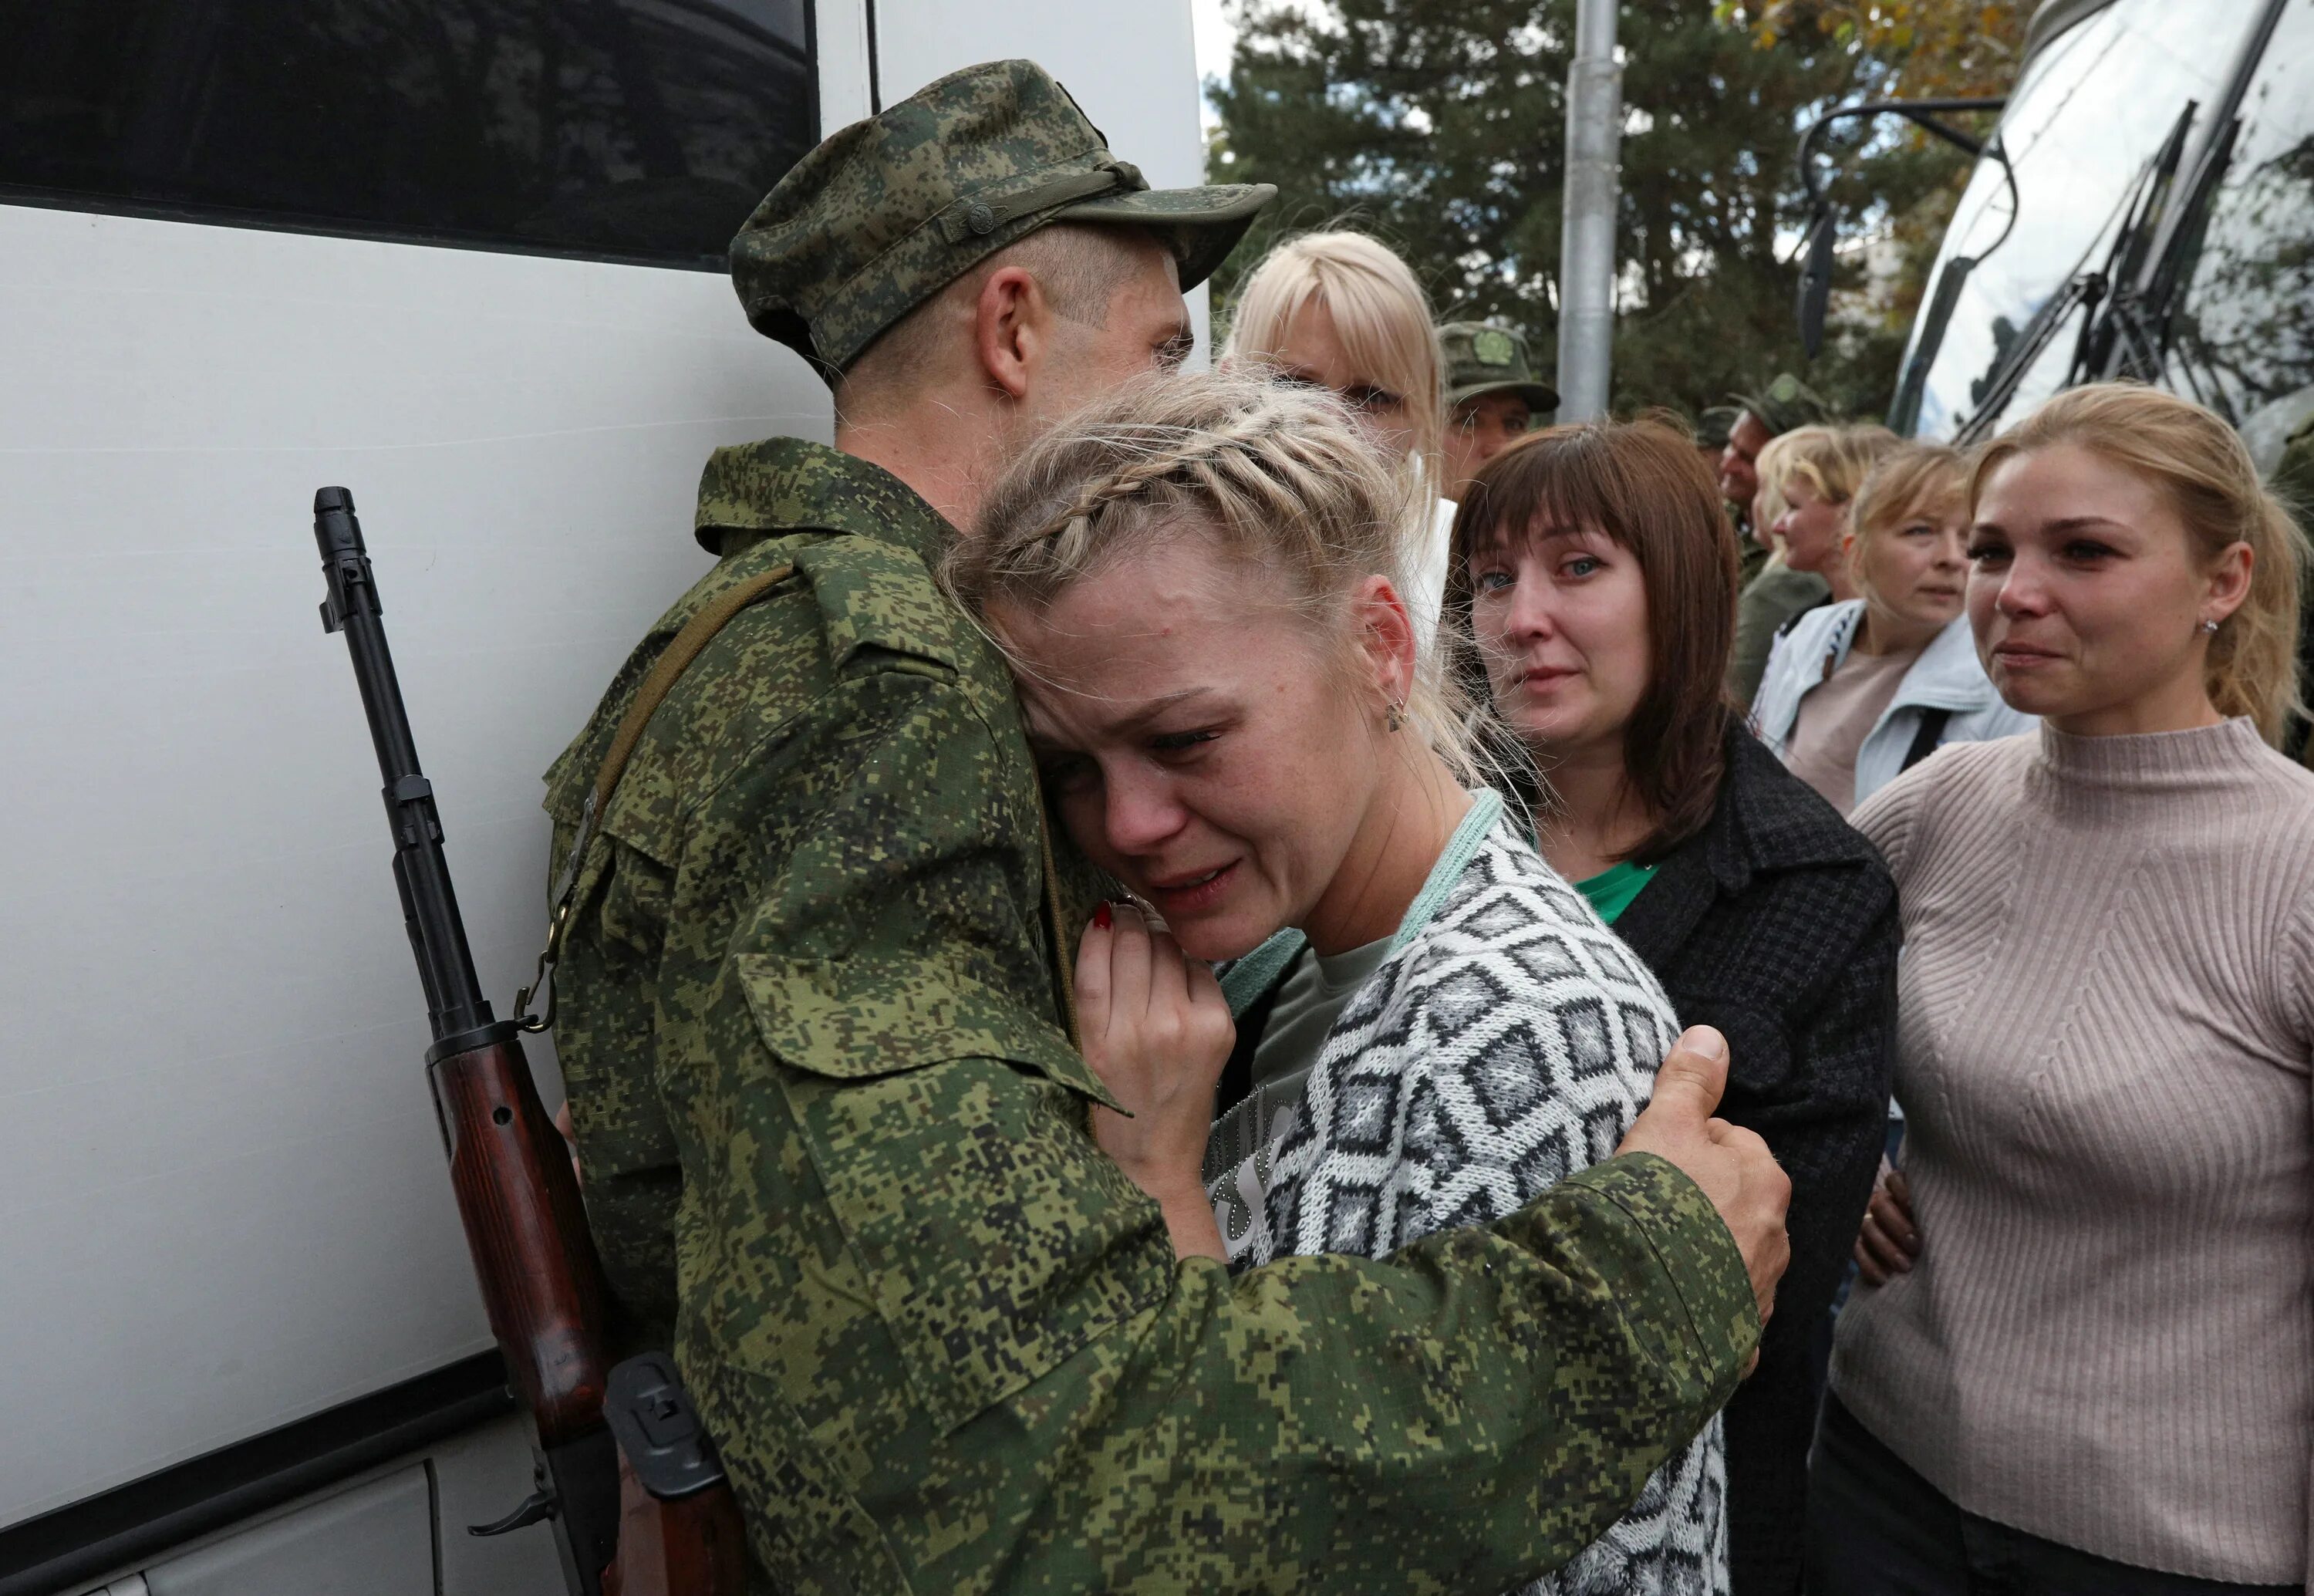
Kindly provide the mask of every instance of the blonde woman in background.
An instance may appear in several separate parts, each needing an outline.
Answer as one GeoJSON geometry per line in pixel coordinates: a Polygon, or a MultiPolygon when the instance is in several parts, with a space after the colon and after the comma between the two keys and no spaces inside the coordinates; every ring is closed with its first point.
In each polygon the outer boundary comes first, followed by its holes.
{"type": "MultiPolygon", "coordinates": [[[[1734,647],[1727,678],[1729,690],[1739,709],[1748,710],[1754,701],[1776,638],[1797,616],[1831,601],[1831,586],[1820,576],[1789,567],[1774,528],[1787,512],[1782,484],[1792,470],[1793,455],[1789,450],[1775,450],[1772,437],[1747,464],[1753,492],[1747,508],[1752,542],[1767,551],[1766,560],[1743,586],[1738,595],[1734,647]]],[[[1830,428],[1810,423],[1794,430],[1821,433],[1830,428]]],[[[1723,470],[1720,479],[1723,494],[1733,479],[1723,470]]]]}
{"type": "MultiPolygon", "coordinates": [[[[1451,685],[1418,671],[1397,535],[1404,489],[1329,397],[1226,373],[1173,378],[1082,414],[1028,452],[994,490],[951,571],[956,588],[998,637],[1019,679],[1029,735],[1058,818],[1082,853],[1157,912],[1104,908],[1080,946],[1077,991],[1088,1060],[1134,1116],[1095,1111],[1095,1138],[1163,1209],[1178,1250],[1247,1272],[1278,1258],[1345,1254],[1380,1258],[1440,1230],[1493,1224],[1611,1155],[1647,1098],[1676,1020],[1657,980],[1532,848],[1524,815],[1474,779],[1451,685]]],[[[1535,1589],[1545,1596],[1718,1596],[1728,1588],[1722,1425],[1678,1435],[1663,1468],[1587,1502],[1521,1487],[1500,1495],[1498,1534],[1472,1543],[1458,1590],[1498,1590],[1559,1568],[1535,1589]]],[[[1501,1489],[1409,1454],[1390,1486],[1407,1495],[1501,1489]]],[[[1477,1405],[1468,1423],[1502,1425],[1506,1450],[1530,1417],[1477,1405]]],[[[1378,1589],[1368,1568],[1315,1581],[1312,1589],[1378,1589]]],[[[1348,1311],[1396,1312],[1375,1295],[1348,1311]]],[[[1469,1309],[1434,1300],[1441,1323],[1469,1309]]]]}
{"type": "MultiPolygon", "coordinates": [[[[1990,740],[2029,731],[2034,719],[2003,703],[1980,663],[1964,610],[1967,537],[1966,466],[1959,454],[1940,445],[1914,444],[1884,454],[1851,499],[1838,568],[1856,596],[1803,613],[1777,641],[1753,707],[1752,727],[1793,772],[1845,814],[1945,743],[1990,740]]],[[[1824,514],[1813,483],[1800,477],[1797,484],[1815,519],[1824,514]]]]}
{"type": "Polygon", "coordinates": [[[2062,393],[1993,442],[1974,465],[1966,606],[1978,652],[2002,698],[2041,721],[2037,736],[1949,747],[1860,806],[1853,824],[1883,851],[1897,886],[1903,929],[1895,1095],[1906,1111],[1908,1188],[1876,1192],[1859,1247],[1864,1283],[1843,1312],[1810,1478],[1810,1591],[1819,1595],[2199,1596],[2308,1588],[2314,1430],[2314,776],[2271,746],[2292,708],[2306,542],[2229,425],[2182,398],[2132,384],[2097,384],[2062,393]]]}
{"type": "Polygon", "coordinates": [[[1762,450],[1758,468],[1763,485],[1773,483],[1782,506],[1769,526],[1774,548],[1788,569],[1822,578],[1835,603],[1857,596],[1843,552],[1850,503],[1877,461],[1901,443],[1894,432],[1874,424],[1845,427],[1806,426],[1779,436],[1762,450]]]}
{"type": "Polygon", "coordinates": [[[1405,601],[1425,657],[1430,652],[1444,586],[1454,504],[1439,497],[1444,419],[1441,353],[1427,297],[1405,260],[1373,237],[1344,229],[1303,234],[1276,247],[1246,279],[1236,302],[1221,361],[1224,366],[1263,368],[1290,381],[1331,391],[1350,409],[1369,441],[1405,475],[1409,490],[1405,601]]]}

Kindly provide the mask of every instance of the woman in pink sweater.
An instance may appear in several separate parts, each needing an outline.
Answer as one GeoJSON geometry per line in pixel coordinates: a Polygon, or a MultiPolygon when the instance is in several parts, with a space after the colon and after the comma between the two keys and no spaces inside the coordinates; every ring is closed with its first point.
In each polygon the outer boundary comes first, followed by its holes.
{"type": "Polygon", "coordinates": [[[2314,776],[2269,747],[2296,702],[2292,666],[2305,542],[2229,427],[2198,406],[2146,388],[2105,384],[2064,392],[1987,448],[1974,468],[1967,606],[1981,657],[2005,701],[2045,721],[2037,736],[1947,747],[1859,808],[1852,822],[1883,850],[1898,885],[1904,930],[1896,1092],[1909,1123],[1903,1185],[1877,1194],[1859,1248],[1868,1283],[1842,1317],[1810,1487],[1810,1582],[1817,1596],[2243,1592],[2307,1588],[2314,1415],[2314,776]]]}

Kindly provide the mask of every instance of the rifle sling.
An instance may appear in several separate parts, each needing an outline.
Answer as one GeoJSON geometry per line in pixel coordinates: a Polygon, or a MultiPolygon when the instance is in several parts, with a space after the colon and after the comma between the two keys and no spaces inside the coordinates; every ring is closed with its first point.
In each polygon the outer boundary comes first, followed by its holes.
{"type": "MultiPolygon", "coordinates": [[[[625,769],[651,718],[691,664],[731,619],[796,573],[790,563],[756,575],[726,588],[692,616],[650,667],[618,726],[583,811],[561,877],[556,885],[548,947],[542,962],[540,982],[517,997],[517,1018],[527,1012],[528,1000],[559,960],[561,942],[584,860],[625,769]]],[[[1082,1046],[1071,965],[1073,948],[1067,937],[1049,825],[1039,783],[1038,796],[1041,864],[1045,880],[1045,909],[1064,1026],[1072,1046],[1082,1046]]]]}
{"type": "Polygon", "coordinates": [[[690,665],[732,618],[796,572],[793,565],[787,563],[735,584],[705,604],[684,625],[645,676],[616,730],[593,786],[592,815],[602,816],[650,719],[690,665]]]}

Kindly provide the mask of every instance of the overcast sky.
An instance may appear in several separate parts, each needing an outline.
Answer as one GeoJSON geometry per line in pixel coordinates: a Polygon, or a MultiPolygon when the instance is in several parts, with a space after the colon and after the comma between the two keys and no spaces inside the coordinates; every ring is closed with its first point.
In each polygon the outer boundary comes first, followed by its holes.
{"type": "MultiPolygon", "coordinates": [[[[1191,0],[1197,67],[1200,84],[1207,77],[1227,75],[1234,30],[1223,13],[1223,0],[1191,0]]],[[[1204,123],[1210,128],[1214,120],[1209,108],[1204,109],[1204,123]]]]}

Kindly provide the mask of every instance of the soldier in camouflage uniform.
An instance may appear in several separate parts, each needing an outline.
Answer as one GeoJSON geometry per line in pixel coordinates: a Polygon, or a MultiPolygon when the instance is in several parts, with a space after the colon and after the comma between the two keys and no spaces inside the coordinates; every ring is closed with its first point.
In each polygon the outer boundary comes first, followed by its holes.
{"type": "Polygon", "coordinates": [[[1148,191],[1047,75],[1017,60],[961,72],[828,140],[769,195],[733,245],[734,277],[753,323],[813,359],[838,384],[838,449],[784,438],[717,453],[703,478],[696,532],[720,561],[647,635],[548,780],[560,865],[621,716],[683,622],[742,582],[791,565],[794,571],[715,635],[655,713],[580,858],[558,1030],[595,1229],[637,1336],[666,1333],[746,1508],[752,1553],[785,1592],[1502,1591],[1585,1546],[1726,1399],[1755,1342],[1780,1200],[1751,1204],[1743,1251],[1703,1191],[1665,1159],[1642,1153],[1588,1169],[1491,1230],[1438,1235],[1388,1261],[1297,1257],[1232,1282],[1218,1263],[1176,1262],[1158,1208],[1092,1142],[1085,1115],[1107,1093],[1069,1043],[1064,939],[1051,930],[1038,783],[1002,660],[936,586],[933,572],[974,502],[969,475],[913,457],[908,481],[861,458],[955,425],[973,447],[1004,445],[973,417],[1036,405],[1037,357],[1064,332],[1002,251],[1048,222],[1128,227],[1173,303],[1229,250],[1267,190],[1148,191]],[[919,394],[853,392],[876,339],[917,336],[924,318],[971,375],[919,394]]]}
{"type": "Polygon", "coordinates": [[[1560,402],[1556,391],[1535,376],[1526,340],[1520,332],[1483,322],[1456,322],[1439,326],[1446,412],[1443,490],[1447,498],[1460,500],[1479,467],[1529,430],[1538,417],[1548,417],[1560,402]]]}

